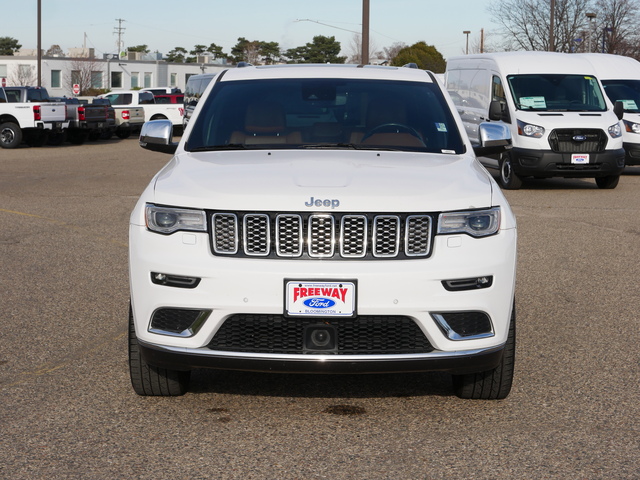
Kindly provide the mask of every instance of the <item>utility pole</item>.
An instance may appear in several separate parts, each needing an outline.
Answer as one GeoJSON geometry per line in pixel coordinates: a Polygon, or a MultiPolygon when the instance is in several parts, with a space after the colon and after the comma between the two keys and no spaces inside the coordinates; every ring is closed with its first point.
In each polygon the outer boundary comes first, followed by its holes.
{"type": "Polygon", "coordinates": [[[42,30],[41,25],[41,0],[38,0],[37,5],[37,86],[42,86],[42,45],[41,34],[42,30]]]}
{"type": "Polygon", "coordinates": [[[120,18],[115,20],[118,22],[118,27],[114,27],[114,34],[118,34],[117,50],[118,58],[120,58],[120,55],[123,49],[122,37],[125,29],[127,28],[122,27],[122,23],[126,21],[125,20],[120,18]]]}
{"type": "Polygon", "coordinates": [[[462,34],[466,35],[466,49],[465,54],[468,55],[469,53],[469,34],[472,32],[468,30],[466,30],[462,32],[464,33],[462,34]]]}
{"type": "Polygon", "coordinates": [[[369,64],[369,20],[370,0],[363,0],[362,42],[361,51],[361,64],[365,65],[369,64]]]}

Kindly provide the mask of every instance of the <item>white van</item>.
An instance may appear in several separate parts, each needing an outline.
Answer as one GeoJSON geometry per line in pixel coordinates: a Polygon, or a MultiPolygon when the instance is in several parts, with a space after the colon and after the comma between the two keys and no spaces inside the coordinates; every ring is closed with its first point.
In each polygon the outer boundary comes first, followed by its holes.
{"type": "Polygon", "coordinates": [[[625,165],[640,165],[640,62],[632,58],[617,55],[592,53],[583,55],[592,65],[598,78],[603,85],[606,94],[612,103],[619,101],[623,104],[624,109],[623,126],[623,143],[626,154],[625,165]]]}
{"type": "Polygon", "coordinates": [[[462,56],[448,59],[445,77],[446,87],[452,97],[472,143],[478,143],[478,125],[488,120],[503,121],[511,126],[513,148],[509,151],[479,158],[483,165],[500,171],[500,185],[506,189],[518,189],[524,177],[546,178],[553,177],[580,178],[594,178],[599,188],[615,188],[623,171],[625,158],[620,121],[622,117],[622,104],[615,109],[603,93],[601,85],[590,63],[579,55],[545,52],[507,52],[462,56]]]}

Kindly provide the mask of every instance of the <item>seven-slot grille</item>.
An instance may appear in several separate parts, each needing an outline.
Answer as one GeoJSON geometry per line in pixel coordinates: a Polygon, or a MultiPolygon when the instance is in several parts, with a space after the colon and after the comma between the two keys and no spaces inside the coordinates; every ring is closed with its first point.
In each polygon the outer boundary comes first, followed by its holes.
{"type": "Polygon", "coordinates": [[[430,256],[433,232],[431,214],[382,214],[276,213],[214,212],[210,214],[212,249],[214,255],[252,257],[332,259],[332,258],[355,259],[363,258],[390,259],[422,258],[430,256]]]}

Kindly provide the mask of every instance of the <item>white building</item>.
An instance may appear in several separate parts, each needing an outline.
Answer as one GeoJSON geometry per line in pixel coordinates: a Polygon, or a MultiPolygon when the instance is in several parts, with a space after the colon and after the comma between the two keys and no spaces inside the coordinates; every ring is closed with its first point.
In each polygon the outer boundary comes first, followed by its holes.
{"type": "MultiPolygon", "coordinates": [[[[135,60],[116,58],[101,59],[81,57],[43,57],[41,65],[41,86],[46,87],[50,95],[54,97],[65,96],[72,97],[74,84],[81,84],[83,90],[90,88],[113,90],[125,90],[149,87],[176,87],[184,91],[187,79],[192,75],[203,73],[216,73],[228,67],[226,65],[209,63],[171,63],[161,60],[135,60]]],[[[8,86],[37,85],[37,56],[30,55],[26,56],[0,56],[0,85],[8,86]]]]}

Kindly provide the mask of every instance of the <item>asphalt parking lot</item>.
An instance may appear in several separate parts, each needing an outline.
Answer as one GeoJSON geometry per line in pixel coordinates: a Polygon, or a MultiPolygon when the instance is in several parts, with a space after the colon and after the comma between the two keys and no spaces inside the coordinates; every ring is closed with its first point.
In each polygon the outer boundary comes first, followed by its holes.
{"type": "Polygon", "coordinates": [[[639,351],[640,167],[629,168],[615,190],[599,190],[593,180],[554,179],[526,182],[521,190],[506,192],[519,221],[519,248],[517,296],[518,336],[514,389],[503,401],[462,401],[450,393],[450,378],[441,374],[353,376],[301,376],[199,371],[193,375],[191,392],[179,398],[138,398],[129,383],[126,337],[128,300],[127,255],[128,216],[140,192],[170,156],[142,150],[134,138],[69,146],[0,150],[0,392],[0,478],[7,479],[459,479],[635,479],[640,478],[640,360],[639,351]]]}

